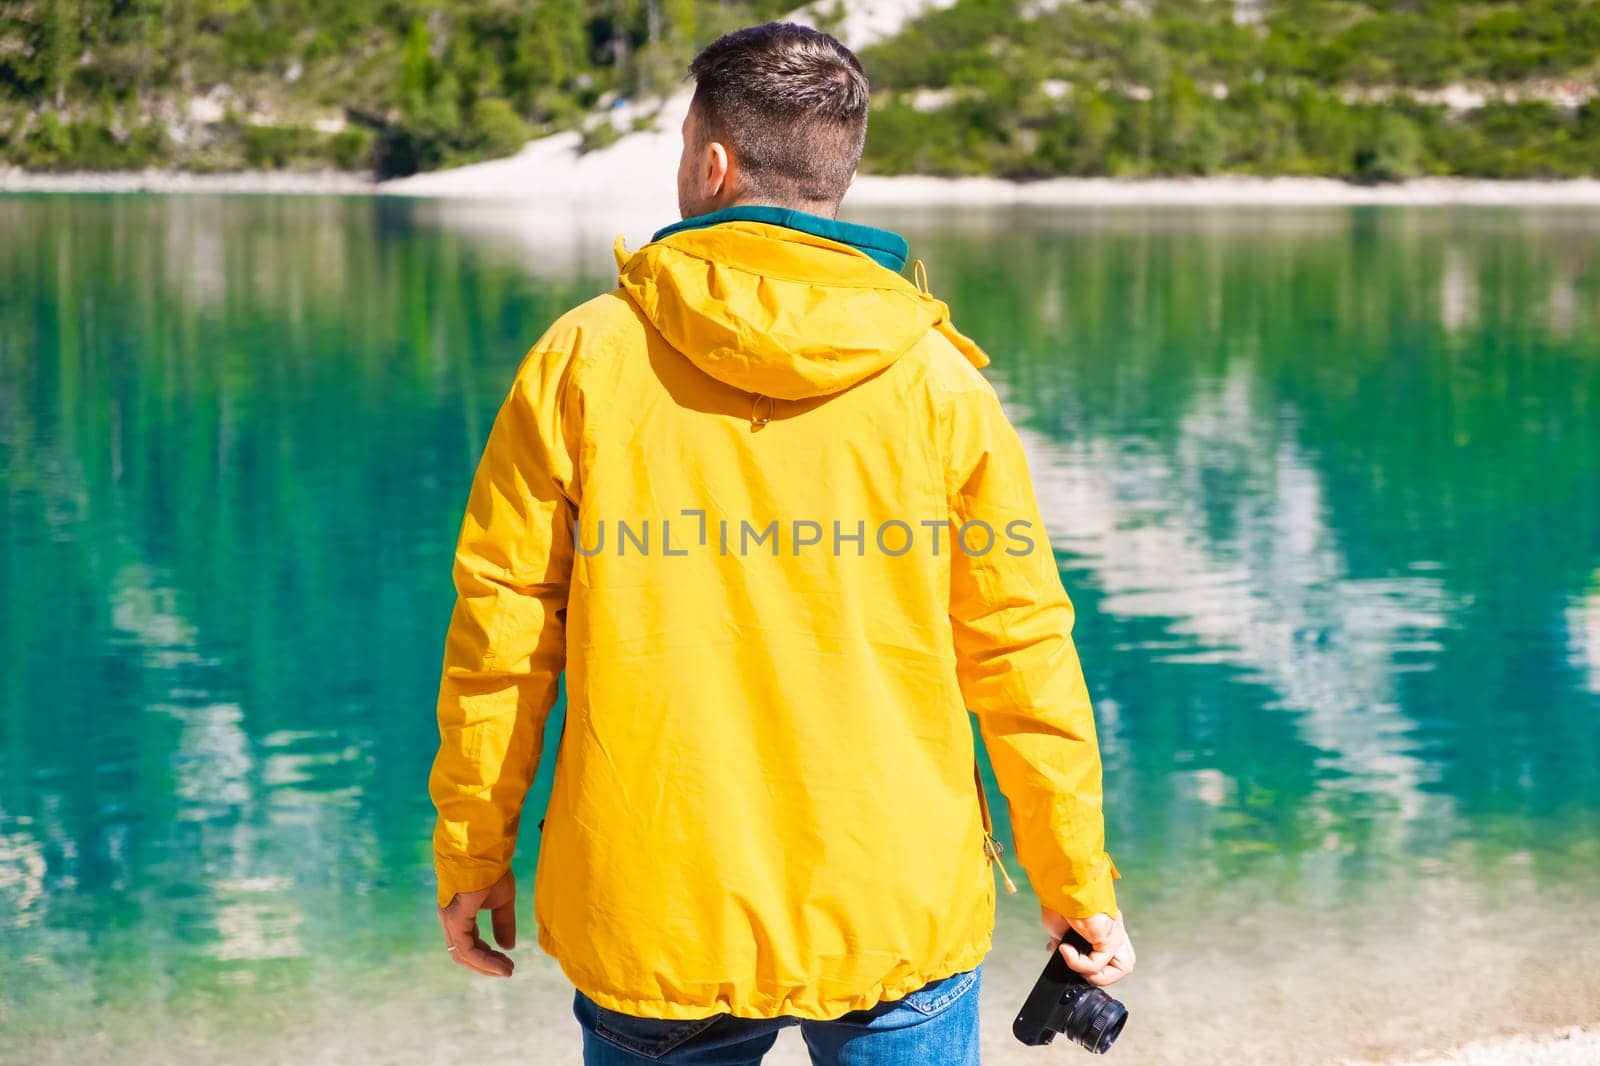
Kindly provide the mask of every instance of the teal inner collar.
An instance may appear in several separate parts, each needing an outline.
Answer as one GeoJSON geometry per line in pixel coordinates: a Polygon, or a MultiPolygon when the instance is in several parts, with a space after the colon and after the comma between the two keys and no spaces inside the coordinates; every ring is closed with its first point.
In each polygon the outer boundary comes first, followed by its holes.
{"type": "Polygon", "coordinates": [[[897,273],[904,268],[909,252],[908,244],[902,236],[889,230],[832,219],[788,208],[766,205],[739,205],[679,221],[656,231],[650,240],[657,241],[676,233],[736,221],[751,221],[781,226],[848,245],[867,255],[881,265],[897,273]]]}

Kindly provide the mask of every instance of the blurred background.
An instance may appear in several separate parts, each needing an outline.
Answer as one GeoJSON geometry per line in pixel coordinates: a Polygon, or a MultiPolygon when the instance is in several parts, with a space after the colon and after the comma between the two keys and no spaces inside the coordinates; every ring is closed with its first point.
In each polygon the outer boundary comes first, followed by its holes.
{"type": "MultiPolygon", "coordinates": [[[[473,163],[474,196],[0,194],[0,1061],[22,1063],[427,1063],[481,1059],[576,1063],[569,985],[532,944],[529,898],[516,981],[475,981],[444,954],[434,918],[427,784],[453,543],[476,458],[519,358],[559,312],[614,285],[611,238],[673,221],[632,202],[553,210],[535,199],[595,167],[670,205],[673,105],[684,60],[719,31],[782,11],[746,3],[265,3],[68,0],[0,8],[0,157],[38,177],[54,169],[289,170],[380,176],[473,163]]],[[[995,356],[989,373],[1024,438],[1097,707],[1106,764],[1108,834],[1142,964],[1120,991],[1134,1015],[1113,1055],[1131,1065],[1392,1062],[1497,1037],[1469,1062],[1600,1062],[1600,311],[1600,208],[1546,207],[1243,207],[926,207],[908,185],[847,217],[903,231],[960,325],[995,356]]],[[[805,14],[856,41],[878,88],[867,162],[875,172],[992,177],[1290,174],[1381,182],[1431,175],[1578,177],[1600,163],[1600,3],[1008,3],[962,0],[942,10],[837,5],[805,14]]],[[[986,1062],[1044,1063],[1082,1053],[1014,1045],[1008,1023],[1046,954],[1027,888],[1001,903],[984,992],[986,1062]]],[[[517,870],[530,890],[537,839],[525,839],[517,870]]],[[[787,1037],[772,1062],[802,1061],[787,1037]]],[[[528,803],[548,794],[549,758],[528,803]]]]}
{"type": "MultiPolygon", "coordinates": [[[[798,16],[836,32],[861,53],[877,92],[864,170],[881,174],[1182,176],[1218,173],[1321,175],[1380,182],[1435,174],[1525,179],[1595,175],[1600,167],[1600,3],[1586,0],[976,0],[816,0],[798,16]]],[[[662,97],[678,88],[695,50],[728,29],[790,13],[791,0],[15,0],[0,8],[0,162],[37,170],[172,168],[204,172],[245,168],[335,169],[392,177],[511,154],[533,136],[576,130],[591,151],[650,124],[662,97]]]]}

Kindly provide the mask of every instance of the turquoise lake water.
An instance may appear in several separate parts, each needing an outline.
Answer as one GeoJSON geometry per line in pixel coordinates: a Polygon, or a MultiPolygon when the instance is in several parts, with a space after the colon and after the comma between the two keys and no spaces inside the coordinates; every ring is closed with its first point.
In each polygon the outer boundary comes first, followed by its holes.
{"type": "MultiPolygon", "coordinates": [[[[1341,209],[1291,212],[940,213],[866,218],[903,228],[959,323],[995,356],[991,373],[1023,434],[1066,584],[1079,609],[1077,637],[1101,719],[1109,838],[1143,961],[1124,993],[1136,1013],[1117,1055],[1125,1062],[1315,1062],[1515,1029],[1600,1021],[1600,453],[1600,212],[1341,209]]],[[[555,315],[613,282],[604,219],[577,246],[473,211],[377,199],[9,197],[0,199],[0,1052],[4,1062],[424,1062],[515,1047],[522,1062],[572,1062],[564,986],[534,947],[527,898],[518,981],[480,986],[447,962],[433,921],[426,774],[436,740],[431,709],[450,602],[449,559],[475,457],[520,356],[555,315]]],[[[1005,1022],[1043,953],[1028,899],[1003,899],[985,1009],[991,1059],[1006,1062],[1005,1022]]]]}

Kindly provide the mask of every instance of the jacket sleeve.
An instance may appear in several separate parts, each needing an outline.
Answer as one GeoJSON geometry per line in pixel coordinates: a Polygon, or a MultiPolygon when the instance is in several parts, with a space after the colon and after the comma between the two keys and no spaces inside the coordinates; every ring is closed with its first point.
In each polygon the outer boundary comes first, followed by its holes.
{"type": "Polygon", "coordinates": [[[987,382],[958,395],[948,414],[949,484],[953,526],[951,615],[960,684],[966,705],[976,718],[1010,812],[1017,853],[1041,903],[1069,918],[1117,912],[1113,881],[1118,875],[1104,848],[1100,761],[1092,708],[1071,633],[1075,614],[1061,582],[1032,488],[1020,441],[987,382]]]}
{"type": "Polygon", "coordinates": [[[455,556],[453,575],[457,596],[447,636],[437,708],[440,744],[430,778],[430,793],[438,813],[433,843],[441,907],[457,893],[487,888],[510,868],[524,798],[539,760],[543,730],[565,662],[565,623],[571,567],[575,487],[576,425],[568,415],[570,366],[567,357],[534,350],[524,362],[498,414],[474,478],[455,556]]]}

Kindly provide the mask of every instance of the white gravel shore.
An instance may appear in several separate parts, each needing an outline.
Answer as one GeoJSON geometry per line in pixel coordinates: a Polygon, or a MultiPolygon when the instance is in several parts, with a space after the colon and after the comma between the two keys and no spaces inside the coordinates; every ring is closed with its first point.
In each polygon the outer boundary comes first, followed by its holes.
{"type": "MultiPolygon", "coordinates": [[[[884,207],[979,207],[1029,205],[1056,207],[1171,206],[1290,207],[1357,205],[1501,205],[1600,206],[1600,180],[1536,181],[1493,181],[1462,179],[1427,179],[1384,185],[1359,185],[1328,178],[1219,176],[1187,179],[1051,179],[1024,183],[1000,179],[862,175],[845,198],[845,209],[884,207]]],[[[661,105],[651,129],[628,133],[608,147],[584,153],[577,133],[564,133],[534,141],[511,157],[382,183],[379,192],[420,197],[504,201],[551,211],[615,210],[620,205],[668,218],[675,207],[672,186],[681,146],[679,127],[690,103],[688,94],[678,94],[661,105]]]]}
{"type": "MultiPolygon", "coordinates": [[[[423,198],[493,201],[562,213],[622,205],[653,211],[652,218],[671,208],[671,182],[676,164],[676,134],[633,134],[609,149],[580,155],[577,134],[562,134],[530,143],[521,153],[506,158],[379,183],[362,174],[334,172],[239,172],[204,174],[170,171],[38,173],[0,167],[0,193],[348,195],[373,194],[423,198]]],[[[1033,206],[1059,208],[1154,207],[1235,207],[1290,208],[1329,206],[1600,206],[1600,180],[1506,181],[1440,178],[1381,185],[1362,185],[1326,178],[1220,176],[1186,179],[1055,179],[1023,183],[1000,179],[862,175],[845,200],[846,208],[986,207],[1033,206]]]]}
{"type": "Polygon", "coordinates": [[[1477,206],[1600,206],[1600,180],[1586,179],[1559,181],[1497,181],[1444,178],[1380,185],[1362,185],[1326,178],[1217,176],[1208,178],[1131,180],[1103,179],[1053,179],[1034,182],[1015,182],[989,178],[945,179],[917,176],[884,177],[867,175],[858,179],[846,201],[849,206],[987,206],[1028,205],[1058,207],[1161,206],[1297,207],[1350,205],[1477,206]]]}
{"type": "Polygon", "coordinates": [[[17,168],[0,166],[0,193],[69,193],[86,194],[131,193],[180,194],[191,193],[290,194],[360,194],[373,192],[379,185],[366,175],[334,171],[259,171],[216,173],[194,173],[164,170],[50,173],[30,172],[17,168]]]}
{"type": "MultiPolygon", "coordinates": [[[[1429,1054],[1421,1057],[1391,1060],[1382,1066],[1595,1066],[1600,1063],[1600,1031],[1571,1028],[1544,1037],[1522,1036],[1474,1042],[1446,1052],[1429,1054]]],[[[1366,1062],[1347,1066],[1370,1066],[1366,1062]]]]}
{"type": "MultiPolygon", "coordinates": [[[[1600,1031],[1570,1028],[1544,1036],[1517,1036],[1473,1042],[1447,1051],[1431,1052],[1418,1057],[1367,1060],[1327,1059],[1327,1066],[1600,1066],[1600,1031]]],[[[1026,1049],[1008,1042],[999,1042],[995,1045],[986,1044],[983,1057],[988,1066],[1048,1066],[1051,1062],[1067,1063],[1082,1055],[1069,1045],[1060,1048],[1026,1049]]],[[[810,1061],[800,1040],[793,1032],[785,1032],[771,1054],[767,1056],[763,1066],[806,1066],[810,1061]]],[[[1307,1056],[1295,1055],[1292,1061],[1307,1062],[1307,1056]]]]}

